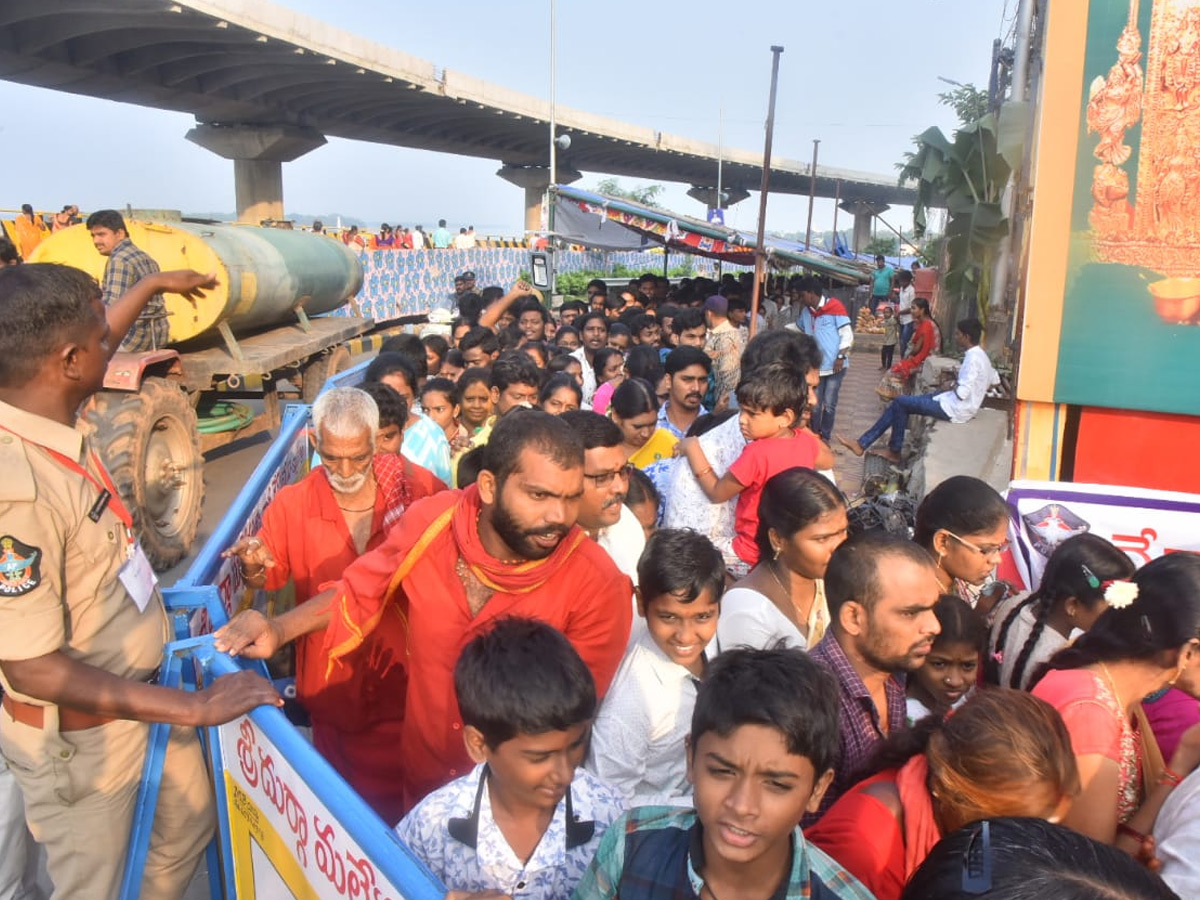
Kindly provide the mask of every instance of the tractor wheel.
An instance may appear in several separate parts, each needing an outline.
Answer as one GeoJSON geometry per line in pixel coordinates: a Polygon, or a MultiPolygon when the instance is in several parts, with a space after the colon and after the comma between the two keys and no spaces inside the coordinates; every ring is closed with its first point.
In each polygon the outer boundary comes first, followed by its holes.
{"type": "Polygon", "coordinates": [[[134,527],[142,546],[155,569],[160,572],[176,564],[190,552],[200,520],[205,490],[196,414],[185,392],[173,382],[155,376],[145,379],[139,392],[97,392],[85,416],[95,430],[93,441],[134,519],[134,527]]]}
{"type": "Polygon", "coordinates": [[[301,375],[301,399],[303,403],[310,404],[314,402],[329,378],[349,368],[351,364],[351,356],[348,348],[343,345],[338,345],[327,352],[315,357],[302,368],[301,375]]]}

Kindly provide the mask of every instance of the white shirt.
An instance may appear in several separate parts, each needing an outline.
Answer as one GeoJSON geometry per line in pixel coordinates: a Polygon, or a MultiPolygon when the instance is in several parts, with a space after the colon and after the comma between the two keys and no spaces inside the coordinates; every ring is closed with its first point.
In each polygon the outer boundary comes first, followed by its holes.
{"type": "Polygon", "coordinates": [[[473,849],[449,834],[449,820],[471,818],[483,769],[483,765],[428,795],[395,827],[396,834],[451,891],[478,892],[491,889],[500,891],[516,900],[559,900],[570,896],[589,865],[608,825],[622,814],[624,805],[617,791],[578,768],[570,787],[573,816],[578,820],[595,822],[595,831],[590,840],[571,849],[566,848],[565,799],[561,800],[547,829],[527,863],[521,863],[493,819],[489,790],[485,784],[480,802],[476,845],[473,849]]]}
{"type": "Polygon", "coordinates": [[[974,346],[966,351],[962,365],[959,370],[957,383],[954,389],[936,395],[934,399],[939,403],[953,424],[963,424],[971,420],[977,413],[986,395],[988,388],[999,383],[999,377],[993,367],[985,351],[979,346],[974,346]]]}
{"type": "MultiPolygon", "coordinates": [[[[676,458],[663,495],[665,499],[662,528],[689,528],[707,536],[722,553],[728,565],[735,565],[740,562],[732,549],[735,518],[736,498],[722,504],[712,503],[699,485],[685,459],[676,458]]],[[[736,415],[699,437],[700,445],[717,478],[721,477],[747,445],[736,415]]]]}
{"type": "Polygon", "coordinates": [[[1200,898],[1200,817],[1196,814],[1200,806],[1200,770],[1196,770],[1171,791],[1160,812],[1152,830],[1157,844],[1157,856],[1162,864],[1160,876],[1181,898],[1200,898]]]}
{"type": "MultiPolygon", "coordinates": [[[[917,699],[912,697],[906,697],[906,716],[909,727],[911,727],[932,714],[932,712],[924,703],[917,699]]],[[[952,705],[952,709],[958,709],[966,701],[973,691],[969,691],[952,705]]]]}
{"type": "MultiPolygon", "coordinates": [[[[1034,604],[1028,604],[1021,608],[1016,618],[1009,627],[1003,648],[996,646],[1000,631],[1016,606],[1028,599],[1028,593],[1022,593],[1003,602],[994,612],[990,640],[992,651],[1000,653],[1000,686],[1008,688],[1014,667],[1036,625],[1036,613],[1034,604]]],[[[1076,629],[1071,638],[1064,638],[1058,631],[1046,625],[1042,630],[1023,669],[1020,690],[1028,690],[1030,679],[1040,666],[1082,632],[1076,629]]]]}
{"type": "Polygon", "coordinates": [[[691,806],[691,788],[687,778],[685,737],[689,734],[698,681],[687,669],[671,661],[643,627],[629,646],[601,706],[594,725],[586,768],[620,791],[630,806],[656,805],[691,806]]]}
{"type": "Polygon", "coordinates": [[[587,358],[585,349],[581,347],[571,352],[571,356],[580,361],[582,369],[581,390],[582,394],[581,407],[590,410],[592,406],[592,400],[597,386],[594,369],[591,362],[587,358]]]}
{"type": "Polygon", "coordinates": [[[605,550],[621,572],[627,575],[636,587],[637,583],[637,564],[645,547],[645,531],[634,513],[622,503],[619,520],[613,525],[599,530],[596,542],[605,550]]]}
{"type": "Polygon", "coordinates": [[[899,292],[898,305],[897,311],[899,324],[903,325],[910,324],[913,322],[911,311],[913,301],[915,298],[915,288],[911,285],[901,288],[899,292]]]}
{"type": "Polygon", "coordinates": [[[749,588],[734,588],[726,592],[722,598],[717,635],[718,644],[721,651],[741,646],[763,649],[771,648],[781,641],[787,648],[811,649],[823,636],[827,628],[829,617],[822,580],[817,580],[817,592],[807,625],[809,632],[808,639],[764,594],[749,588]]]}

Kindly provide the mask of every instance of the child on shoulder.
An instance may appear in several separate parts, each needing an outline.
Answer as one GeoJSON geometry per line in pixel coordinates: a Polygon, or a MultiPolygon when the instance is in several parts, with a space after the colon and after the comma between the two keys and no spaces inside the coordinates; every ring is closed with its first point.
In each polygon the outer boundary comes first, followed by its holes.
{"type": "Polygon", "coordinates": [[[832,469],[833,455],[814,434],[799,426],[808,403],[809,386],[806,379],[792,365],[775,362],[763,366],[736,388],[741,432],[748,444],[723,476],[717,477],[697,438],[686,438],[678,444],[700,486],[712,503],[723,503],[737,497],[733,550],[746,566],[753,567],[758,561],[759,553],[756,542],[758,527],[757,508],[763,488],[771,476],[790,468],[832,469]]]}
{"type": "Polygon", "coordinates": [[[688,529],[664,529],[651,534],[638,564],[637,607],[646,627],[637,629],[595,721],[587,768],[622,792],[629,805],[691,805],[686,759],[686,740],[698,689],[707,664],[707,649],[716,632],[721,598],[725,585],[725,559],[707,537],[688,529]]]}
{"type": "Polygon", "coordinates": [[[455,689],[462,718],[463,741],[476,765],[475,770],[426,796],[396,827],[397,835],[453,893],[498,892],[516,900],[555,900],[569,896],[593,857],[605,830],[624,810],[620,794],[580,768],[596,706],[596,692],[591,673],[566,638],[547,624],[527,619],[506,618],[465,646],[455,668],[455,689]]]}
{"type": "Polygon", "coordinates": [[[697,696],[688,745],[688,775],[694,791],[694,810],[638,807],[610,826],[588,871],[578,885],[573,900],[691,900],[715,897],[868,900],[873,894],[823,852],[807,843],[797,823],[806,812],[816,811],[832,777],[838,749],[838,689],[832,675],[799,649],[725,650],[712,664],[697,696]]]}

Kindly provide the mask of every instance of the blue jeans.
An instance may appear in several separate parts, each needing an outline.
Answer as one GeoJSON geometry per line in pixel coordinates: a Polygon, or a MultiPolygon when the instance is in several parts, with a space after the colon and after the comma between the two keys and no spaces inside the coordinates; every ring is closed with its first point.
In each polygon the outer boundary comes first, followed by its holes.
{"type": "Polygon", "coordinates": [[[904,358],[907,348],[915,329],[915,324],[911,322],[900,325],[899,332],[899,350],[901,358],[904,358]]]}
{"type": "Polygon", "coordinates": [[[832,434],[840,389],[847,369],[843,367],[842,372],[821,376],[817,392],[817,405],[812,414],[811,426],[813,431],[824,441],[829,442],[832,434]]]}
{"type": "Polygon", "coordinates": [[[893,400],[886,408],[876,423],[859,438],[858,443],[865,451],[886,432],[890,429],[889,449],[898,454],[903,446],[908,415],[923,415],[949,422],[949,417],[935,399],[934,393],[924,395],[902,395],[893,400]]]}

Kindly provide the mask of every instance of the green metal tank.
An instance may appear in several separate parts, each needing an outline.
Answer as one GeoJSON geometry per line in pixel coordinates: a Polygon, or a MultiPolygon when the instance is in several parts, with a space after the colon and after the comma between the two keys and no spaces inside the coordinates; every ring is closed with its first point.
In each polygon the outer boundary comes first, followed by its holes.
{"type": "MultiPolygon", "coordinates": [[[[172,344],[204,336],[225,322],[236,335],[295,321],[299,307],[311,316],[336,310],[360,290],[363,279],[362,267],[353,252],[338,240],[318,234],[238,225],[126,221],[132,242],[149,254],[163,270],[186,268],[217,273],[218,287],[205,292],[195,306],[179,295],[166,295],[172,344]]],[[[86,227],[81,224],[55,233],[41,243],[29,261],[71,264],[102,280],[106,259],[95,250],[86,227]]]]}

